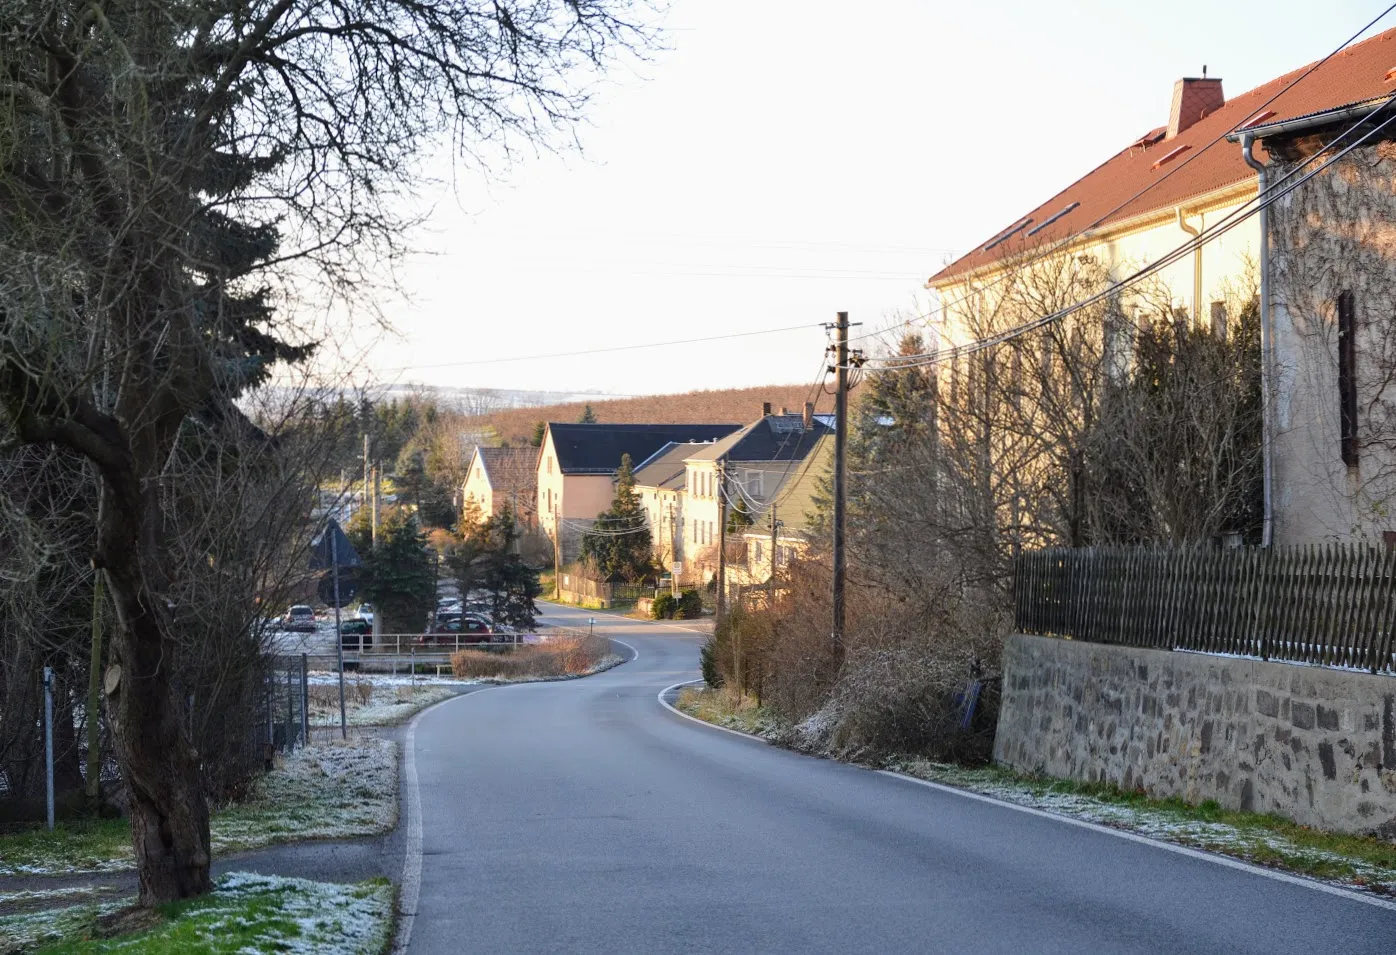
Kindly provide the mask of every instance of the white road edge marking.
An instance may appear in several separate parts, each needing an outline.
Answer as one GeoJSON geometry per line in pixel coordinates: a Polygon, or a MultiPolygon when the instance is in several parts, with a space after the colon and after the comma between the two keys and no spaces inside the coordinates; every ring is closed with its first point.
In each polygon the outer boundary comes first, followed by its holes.
{"type": "MultiPolygon", "coordinates": [[[[534,684],[501,684],[496,686],[485,687],[472,693],[463,693],[448,697],[418,712],[408,725],[403,746],[404,750],[406,785],[406,839],[403,868],[398,897],[398,921],[392,948],[393,955],[405,955],[410,945],[420,893],[423,853],[423,831],[420,792],[415,760],[415,735],[418,722],[429,712],[446,703],[490,689],[497,689],[505,686],[534,684]]],[[[639,658],[639,650],[627,643],[610,637],[606,638],[624,646],[633,653],[630,663],[639,658]]]]}
{"type": "Polygon", "coordinates": [[[473,692],[461,693],[446,698],[419,711],[408,724],[404,746],[406,786],[406,839],[403,868],[399,889],[397,910],[399,917],[392,947],[392,955],[404,955],[410,944],[420,892],[423,852],[423,828],[420,792],[415,759],[415,735],[418,722],[428,713],[447,703],[475,695],[498,686],[487,686],[473,692]]]}
{"type": "Polygon", "coordinates": [[[632,655],[631,659],[623,662],[632,663],[638,660],[640,656],[639,651],[632,645],[616,638],[612,637],[606,637],[610,641],[619,644],[631,651],[632,655]]]}
{"type": "Polygon", "coordinates": [[[407,791],[407,817],[405,854],[398,898],[399,917],[392,952],[396,955],[402,955],[406,952],[411,940],[419,898],[422,869],[422,847],[423,835],[420,793],[415,758],[415,733],[418,722],[426,709],[415,716],[409,724],[404,744],[405,771],[407,791]]]}
{"type": "MultiPolygon", "coordinates": [[[[1020,812],[1178,854],[1277,881],[1302,887],[1396,912],[1396,900],[1354,891],[1317,880],[1270,869],[1230,857],[1156,839],[1145,835],[1023,805],[968,790],[926,780],[889,770],[873,770],[878,774],[956,796],[1020,812]]],[[[662,706],[676,715],[705,727],[769,745],[769,741],[753,734],[717,725],[682,712],[665,700],[664,696],[677,688],[704,682],[698,679],[674,684],[659,692],[657,699],[662,706]]]]}

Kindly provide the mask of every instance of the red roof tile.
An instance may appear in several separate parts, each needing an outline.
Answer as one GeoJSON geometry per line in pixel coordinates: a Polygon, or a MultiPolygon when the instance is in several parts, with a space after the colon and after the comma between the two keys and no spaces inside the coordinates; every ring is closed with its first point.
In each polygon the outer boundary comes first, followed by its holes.
{"type": "Polygon", "coordinates": [[[1157,134],[1158,130],[1135,142],[1056,195],[990,235],[973,250],[931,277],[929,284],[939,284],[995,262],[1059,242],[1097,222],[1100,228],[1158,210],[1170,209],[1189,200],[1254,178],[1254,172],[1244,163],[1239,146],[1223,139],[1204,151],[1204,147],[1248,119],[1253,113],[1271,111],[1267,124],[1396,93],[1396,83],[1387,79],[1396,62],[1396,32],[1395,28],[1354,45],[1328,60],[1272,103],[1264,104],[1310,67],[1304,67],[1233,98],[1177,135],[1143,148],[1138,143],[1157,134]],[[1080,205],[1039,231],[1022,230],[986,252],[985,246],[1026,217],[1041,224],[1075,202],[1080,205]],[[1181,147],[1188,150],[1156,168],[1159,159],[1181,147]],[[1161,185],[1128,202],[1153,181],[1161,185]]]}

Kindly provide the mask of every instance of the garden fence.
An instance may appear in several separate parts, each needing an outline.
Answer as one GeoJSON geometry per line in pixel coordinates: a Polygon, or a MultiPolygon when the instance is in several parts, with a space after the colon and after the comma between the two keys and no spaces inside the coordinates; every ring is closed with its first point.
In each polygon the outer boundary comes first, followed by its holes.
{"type": "Polygon", "coordinates": [[[1055,548],[1021,554],[1014,565],[1015,620],[1018,632],[1068,637],[1084,641],[1245,656],[1394,673],[1393,629],[1396,625],[1396,554],[1372,547],[1331,545],[1322,547],[1253,549],[1155,548],[1055,548]]]}

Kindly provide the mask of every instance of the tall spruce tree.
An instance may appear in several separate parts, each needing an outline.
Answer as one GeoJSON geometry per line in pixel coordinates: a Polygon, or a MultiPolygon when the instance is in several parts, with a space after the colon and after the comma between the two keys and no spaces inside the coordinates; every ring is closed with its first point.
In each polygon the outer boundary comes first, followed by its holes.
{"type": "Polygon", "coordinates": [[[584,534],[581,551],[583,561],[594,565],[605,578],[635,582],[649,575],[653,569],[651,536],[646,516],[635,488],[633,466],[629,454],[624,454],[616,476],[616,490],[611,506],[599,515],[592,527],[584,534]]]}

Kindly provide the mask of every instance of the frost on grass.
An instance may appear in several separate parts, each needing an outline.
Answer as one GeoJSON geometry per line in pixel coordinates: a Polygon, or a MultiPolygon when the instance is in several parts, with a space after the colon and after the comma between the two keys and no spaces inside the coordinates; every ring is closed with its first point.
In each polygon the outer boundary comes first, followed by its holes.
{"type": "Polygon", "coordinates": [[[0,892],[0,906],[48,900],[67,899],[74,897],[94,895],[112,888],[108,886],[92,885],[73,886],[35,890],[25,890],[10,892],[0,892]]]}
{"type": "MultiPolygon", "coordinates": [[[[345,675],[345,707],[347,724],[353,726],[395,726],[425,707],[454,695],[467,686],[480,682],[449,677],[418,676],[414,679],[409,675],[363,674],[358,673],[345,675]]],[[[338,675],[314,672],[308,675],[310,703],[310,721],[313,726],[339,726],[338,675]]]]}
{"type": "Polygon", "coordinates": [[[1337,884],[1360,887],[1385,894],[1396,894],[1396,868],[1374,864],[1357,856],[1291,840],[1282,833],[1261,825],[1239,825],[1228,822],[1197,818],[1180,808],[1157,802],[1118,802],[1064,789],[1051,779],[1024,779],[997,769],[972,769],[911,758],[890,763],[887,768],[910,775],[983,794],[1004,801],[1120,829],[1124,829],[1165,841],[1309,874],[1337,884]]]}
{"type": "Polygon", "coordinates": [[[397,743],[373,736],[310,745],[283,757],[275,770],[259,780],[254,798],[216,813],[211,824],[214,853],[238,851],[279,842],[323,838],[344,838],[374,835],[392,830],[397,820],[398,760],[397,743]]]}
{"type": "Polygon", "coordinates": [[[134,865],[134,855],[130,840],[129,826],[124,820],[102,820],[96,823],[88,821],[65,822],[51,833],[39,828],[0,835],[0,876],[52,875],[111,872],[129,869],[134,865]]]}
{"type": "MultiPolygon", "coordinates": [[[[283,952],[299,955],[375,955],[385,949],[391,932],[393,889],[385,880],[343,885],[232,872],[217,880],[214,894],[174,906],[159,925],[134,935],[90,942],[82,950],[93,952],[124,951],[176,952],[193,954],[283,952]]],[[[129,905],[129,901],[64,908],[0,918],[0,955],[30,951],[44,944],[79,941],[92,936],[98,917],[129,905]]]]}

